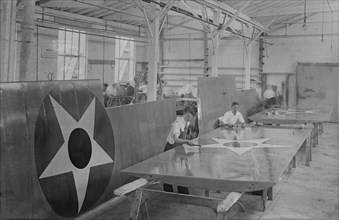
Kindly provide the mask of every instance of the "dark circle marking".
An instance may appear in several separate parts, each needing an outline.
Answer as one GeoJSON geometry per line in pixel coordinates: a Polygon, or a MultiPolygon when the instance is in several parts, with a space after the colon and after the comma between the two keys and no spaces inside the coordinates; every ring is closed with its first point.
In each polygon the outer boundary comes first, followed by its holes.
{"type": "Polygon", "coordinates": [[[249,142],[228,142],[230,143],[225,143],[224,146],[231,147],[251,147],[259,145],[257,143],[249,142]]]}
{"type": "Polygon", "coordinates": [[[92,149],[91,140],[87,133],[84,129],[80,128],[76,128],[71,132],[68,143],[68,151],[70,159],[73,165],[78,168],[81,169],[85,168],[88,164],[91,158],[92,153],[92,149]]]}

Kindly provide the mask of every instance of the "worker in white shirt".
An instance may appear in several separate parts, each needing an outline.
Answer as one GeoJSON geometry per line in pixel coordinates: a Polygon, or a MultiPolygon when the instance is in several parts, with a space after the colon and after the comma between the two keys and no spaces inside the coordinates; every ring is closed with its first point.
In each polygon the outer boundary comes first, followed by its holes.
{"type": "MultiPolygon", "coordinates": [[[[183,111],[183,116],[178,116],[171,126],[171,129],[167,138],[167,143],[163,151],[167,151],[172,149],[180,145],[185,144],[193,146],[198,144],[197,143],[191,140],[187,140],[185,136],[187,132],[188,124],[191,120],[196,114],[196,111],[193,106],[186,106],[183,111]]],[[[187,194],[189,194],[189,190],[188,187],[181,186],[177,186],[178,193],[187,194]]],[[[173,185],[165,183],[163,185],[164,191],[171,192],[173,192],[173,185]]]]}
{"type": "Polygon", "coordinates": [[[245,122],[242,115],[238,110],[239,106],[239,103],[237,102],[233,102],[231,108],[231,110],[226,112],[223,117],[219,117],[219,126],[222,127],[228,127],[230,128],[237,124],[239,124],[242,126],[240,127],[245,127],[245,122]]]}

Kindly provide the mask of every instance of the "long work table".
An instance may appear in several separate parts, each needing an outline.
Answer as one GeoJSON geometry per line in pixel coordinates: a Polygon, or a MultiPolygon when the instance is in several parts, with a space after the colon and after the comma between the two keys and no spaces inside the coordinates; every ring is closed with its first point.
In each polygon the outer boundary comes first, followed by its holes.
{"type": "Polygon", "coordinates": [[[326,105],[320,105],[319,107],[307,108],[304,106],[298,106],[294,108],[274,108],[266,109],[249,117],[248,118],[252,121],[259,123],[265,124],[286,125],[297,124],[301,125],[312,124],[314,129],[313,128],[312,141],[314,147],[318,142],[318,135],[323,133],[323,122],[331,121],[330,120],[332,113],[333,107],[326,105]]]}
{"type": "Polygon", "coordinates": [[[224,201],[208,197],[200,197],[140,188],[136,192],[131,210],[131,219],[137,219],[139,212],[149,199],[172,201],[209,207],[215,210],[218,218],[226,218],[228,211],[236,204],[243,192],[262,191],[262,211],[266,206],[266,200],[272,198],[272,188],[279,180],[284,171],[296,166],[295,156],[301,147],[305,144],[306,148],[305,162],[308,167],[311,157],[311,142],[310,138],[311,130],[306,128],[302,129],[297,128],[281,127],[250,126],[245,128],[235,128],[231,129],[219,128],[203,135],[194,141],[201,146],[193,146],[181,145],[171,150],[162,153],[125,169],[120,172],[154,181],[207,190],[218,190],[232,193],[224,201]]]}

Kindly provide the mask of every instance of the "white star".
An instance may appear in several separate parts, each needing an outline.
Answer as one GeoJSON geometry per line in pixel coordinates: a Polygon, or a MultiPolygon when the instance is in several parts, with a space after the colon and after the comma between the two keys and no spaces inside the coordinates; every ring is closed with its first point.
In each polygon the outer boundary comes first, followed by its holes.
{"type": "Polygon", "coordinates": [[[39,179],[54,176],[72,171],[77,193],[78,203],[78,213],[79,213],[83,204],[88,184],[90,169],[91,167],[114,162],[111,158],[99,145],[93,138],[94,134],[95,114],[95,97],[92,101],[81,118],[78,123],[51,95],[50,98],[63,135],[64,142],[49,164],[40,176],[39,179]],[[92,150],[92,154],[89,162],[85,168],[81,169],[74,166],[70,160],[70,156],[68,150],[68,141],[70,137],[72,130],[80,128],[86,131],[89,136],[91,142],[92,150]]]}
{"type": "Polygon", "coordinates": [[[216,144],[202,145],[202,148],[227,148],[232,151],[240,155],[254,148],[266,148],[285,147],[292,147],[294,146],[282,145],[265,144],[263,143],[271,139],[269,138],[258,139],[248,140],[230,140],[226,139],[212,138],[214,140],[220,144],[216,144]],[[226,146],[223,144],[232,143],[236,143],[234,142],[243,143],[253,143],[255,144],[249,147],[232,147],[226,146]]]}

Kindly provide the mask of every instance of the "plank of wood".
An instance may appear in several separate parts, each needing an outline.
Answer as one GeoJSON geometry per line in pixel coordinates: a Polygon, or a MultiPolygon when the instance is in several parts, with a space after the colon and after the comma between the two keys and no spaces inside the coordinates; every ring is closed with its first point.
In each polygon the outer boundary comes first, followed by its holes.
{"type": "Polygon", "coordinates": [[[227,212],[240,198],[243,194],[244,193],[232,192],[218,205],[217,210],[217,212],[227,212]]]}
{"type": "Polygon", "coordinates": [[[134,181],[124,185],[114,190],[114,195],[118,196],[122,196],[127,194],[137,189],[138,188],[142,187],[149,183],[149,181],[147,179],[141,178],[134,181]]]}

